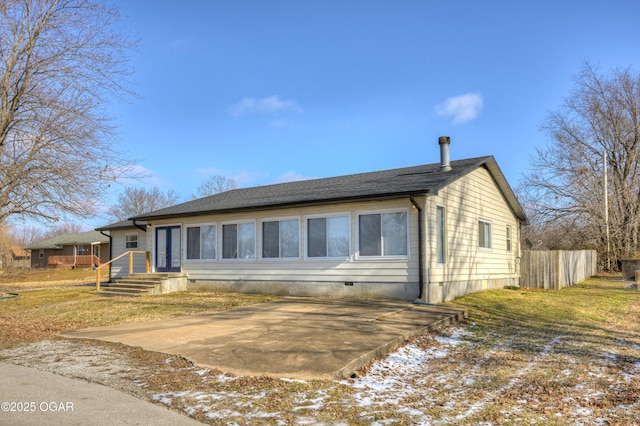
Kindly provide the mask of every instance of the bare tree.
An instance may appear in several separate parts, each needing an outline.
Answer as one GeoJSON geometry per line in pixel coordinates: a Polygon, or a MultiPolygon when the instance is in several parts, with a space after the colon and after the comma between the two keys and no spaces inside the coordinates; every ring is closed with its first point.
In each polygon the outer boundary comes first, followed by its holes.
{"type": "Polygon", "coordinates": [[[15,244],[9,229],[6,224],[0,224],[0,268],[6,268],[11,258],[12,249],[15,244]]]}
{"type": "Polygon", "coordinates": [[[14,241],[16,245],[23,248],[28,246],[33,243],[46,239],[45,232],[42,228],[34,226],[13,226],[9,232],[13,241],[14,241]]]}
{"type": "Polygon", "coordinates": [[[617,259],[637,255],[639,250],[640,211],[640,76],[629,69],[616,69],[607,74],[601,74],[587,62],[577,78],[575,88],[561,109],[548,115],[543,126],[550,137],[550,143],[544,148],[540,148],[531,159],[531,171],[524,176],[523,185],[528,191],[532,215],[545,224],[562,222],[565,228],[570,228],[579,233],[578,245],[590,245],[596,248],[609,262],[614,268],[617,259]],[[605,187],[605,169],[608,183],[605,187]],[[608,199],[605,208],[605,191],[608,199]]]}
{"type": "Polygon", "coordinates": [[[128,64],[128,51],[134,46],[117,28],[118,16],[117,11],[98,0],[3,0],[0,4],[0,223],[15,215],[47,222],[69,215],[88,216],[96,210],[100,199],[110,183],[129,173],[131,164],[114,144],[115,128],[104,107],[109,103],[131,93],[127,88],[131,70],[128,64]]]}
{"type": "Polygon", "coordinates": [[[141,188],[127,187],[124,192],[119,195],[117,203],[108,209],[108,214],[117,221],[124,220],[129,218],[156,210],[174,205],[179,199],[178,193],[171,189],[164,193],[155,187],[149,189],[141,188]]]}
{"type": "Polygon", "coordinates": [[[212,175],[198,186],[196,193],[192,198],[197,198],[204,197],[227,191],[232,190],[237,188],[237,185],[234,179],[225,177],[220,175],[212,175]]]}
{"type": "Polygon", "coordinates": [[[55,237],[61,235],[71,234],[75,234],[83,232],[90,230],[77,223],[63,223],[47,229],[43,232],[42,239],[47,239],[55,237]]]}

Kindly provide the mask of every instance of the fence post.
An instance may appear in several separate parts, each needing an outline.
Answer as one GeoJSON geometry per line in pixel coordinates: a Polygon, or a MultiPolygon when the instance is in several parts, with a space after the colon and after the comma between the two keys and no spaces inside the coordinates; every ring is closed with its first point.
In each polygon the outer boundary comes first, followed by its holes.
{"type": "Polygon", "coordinates": [[[133,271],[133,253],[131,250],[129,253],[129,273],[130,275],[133,271]]]}
{"type": "Polygon", "coordinates": [[[99,291],[100,291],[100,269],[98,268],[96,268],[97,275],[96,286],[96,290],[99,291]]]}

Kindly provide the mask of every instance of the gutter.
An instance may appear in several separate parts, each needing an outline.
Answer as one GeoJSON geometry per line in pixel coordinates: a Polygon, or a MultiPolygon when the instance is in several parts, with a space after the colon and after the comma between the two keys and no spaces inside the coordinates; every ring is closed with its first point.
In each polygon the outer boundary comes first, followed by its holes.
{"type": "Polygon", "coordinates": [[[134,226],[143,231],[146,233],[147,231],[146,226],[143,226],[136,223],[136,219],[133,219],[132,221],[134,226]]]}
{"type": "Polygon", "coordinates": [[[418,231],[419,257],[418,261],[419,265],[419,292],[418,299],[423,299],[424,275],[424,248],[423,225],[423,210],[416,201],[413,194],[410,194],[409,198],[411,203],[417,210],[419,214],[418,217],[418,231]]]}
{"type": "Polygon", "coordinates": [[[290,202],[285,202],[269,204],[259,204],[247,206],[241,206],[218,209],[211,209],[191,211],[186,211],[175,213],[152,215],[147,216],[143,215],[131,218],[135,226],[135,221],[146,221],[172,219],[187,217],[210,215],[261,211],[288,208],[319,206],[339,204],[347,202],[355,202],[375,200],[389,200],[404,199],[407,195],[411,195],[417,191],[423,193],[437,195],[436,188],[431,187],[424,189],[413,189],[410,191],[402,191],[390,193],[354,196],[313,200],[306,200],[290,202]]]}
{"type": "MultiPolygon", "coordinates": [[[[99,232],[103,235],[109,238],[109,245],[110,243],[109,250],[109,259],[110,261],[113,257],[113,247],[112,236],[109,234],[104,233],[102,230],[97,231],[99,232]]],[[[109,263],[109,282],[111,282],[112,273],[111,275],[111,273],[112,263],[109,263]]]]}

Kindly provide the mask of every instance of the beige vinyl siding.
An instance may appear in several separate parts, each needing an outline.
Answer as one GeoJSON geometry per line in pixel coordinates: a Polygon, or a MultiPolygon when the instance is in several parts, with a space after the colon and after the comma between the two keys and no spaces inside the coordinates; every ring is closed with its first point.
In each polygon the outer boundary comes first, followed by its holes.
{"type": "Polygon", "coordinates": [[[444,282],[512,278],[518,276],[517,259],[519,252],[519,223],[487,170],[483,168],[479,168],[441,190],[437,196],[430,197],[426,199],[427,225],[426,264],[429,269],[430,282],[444,282]],[[446,206],[447,227],[447,262],[443,265],[437,264],[436,237],[436,205],[446,206]],[[479,248],[479,220],[491,222],[491,249],[479,248]],[[512,250],[508,253],[506,245],[506,228],[508,224],[512,228],[512,250]]]}
{"type": "MultiPolygon", "coordinates": [[[[113,256],[114,258],[128,251],[137,250],[145,251],[147,246],[147,240],[146,233],[137,229],[133,230],[114,230],[110,232],[112,239],[113,247],[113,256]],[[138,235],[138,249],[126,248],[126,235],[138,235]]],[[[124,256],[124,257],[113,262],[111,268],[111,275],[112,279],[120,278],[129,274],[129,256],[124,256]]],[[[145,272],[146,268],[146,257],[142,254],[134,254],[134,272],[145,272]]]]}
{"type": "MultiPolygon", "coordinates": [[[[183,244],[182,271],[187,272],[190,280],[253,281],[340,282],[416,283],[418,279],[418,271],[417,210],[413,209],[408,197],[398,200],[341,204],[341,205],[320,206],[207,216],[200,216],[186,219],[181,223],[183,244]],[[408,236],[409,242],[409,257],[357,259],[358,223],[358,214],[390,211],[407,211],[409,226],[408,236]],[[329,216],[338,214],[350,216],[350,255],[348,259],[306,258],[306,244],[307,232],[306,221],[307,217],[329,216]],[[262,244],[262,221],[268,221],[299,218],[300,256],[294,259],[264,259],[260,256],[262,244]],[[245,221],[256,221],[256,259],[248,260],[222,259],[221,228],[222,223],[239,223],[245,221]],[[217,259],[213,261],[193,260],[186,260],[186,237],[185,230],[188,225],[206,225],[215,224],[217,228],[217,259]]],[[[153,226],[166,226],[160,221],[154,221],[153,226]]]]}

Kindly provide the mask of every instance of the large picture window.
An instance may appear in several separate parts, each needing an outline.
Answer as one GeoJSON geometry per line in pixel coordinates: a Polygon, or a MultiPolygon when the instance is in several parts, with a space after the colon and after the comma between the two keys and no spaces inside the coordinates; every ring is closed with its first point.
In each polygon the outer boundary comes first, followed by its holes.
{"type": "Polygon", "coordinates": [[[479,247],[485,249],[492,249],[492,237],[491,222],[484,220],[478,220],[479,236],[479,247]]]}
{"type": "Polygon", "coordinates": [[[334,216],[330,217],[309,218],[307,221],[308,242],[307,243],[307,256],[310,258],[320,258],[324,257],[337,258],[345,258],[350,256],[350,223],[349,216],[334,216]]]}
{"type": "Polygon", "coordinates": [[[389,213],[363,214],[359,215],[359,256],[408,256],[408,217],[407,212],[391,212],[389,213]]]}
{"type": "Polygon", "coordinates": [[[188,260],[211,260],[216,258],[216,225],[204,225],[202,226],[191,226],[187,227],[187,244],[186,251],[188,260]]]}
{"type": "Polygon", "coordinates": [[[222,257],[225,259],[255,259],[255,223],[241,223],[237,224],[222,224],[222,257]]]}
{"type": "Polygon", "coordinates": [[[299,228],[299,219],[292,219],[290,220],[268,221],[262,222],[262,258],[296,258],[300,256],[299,245],[300,247],[299,228]]]}

